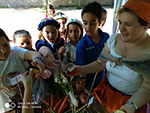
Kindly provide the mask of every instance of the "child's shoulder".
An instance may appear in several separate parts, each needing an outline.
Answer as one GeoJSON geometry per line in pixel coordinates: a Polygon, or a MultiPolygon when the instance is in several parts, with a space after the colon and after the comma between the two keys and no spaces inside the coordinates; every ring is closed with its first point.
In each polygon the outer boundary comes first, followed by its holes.
{"type": "Polygon", "coordinates": [[[66,41],[62,38],[61,37],[60,43],[64,43],[66,41]]]}
{"type": "Polygon", "coordinates": [[[103,32],[104,35],[108,37],[110,37],[110,36],[107,32],[103,32]]]}

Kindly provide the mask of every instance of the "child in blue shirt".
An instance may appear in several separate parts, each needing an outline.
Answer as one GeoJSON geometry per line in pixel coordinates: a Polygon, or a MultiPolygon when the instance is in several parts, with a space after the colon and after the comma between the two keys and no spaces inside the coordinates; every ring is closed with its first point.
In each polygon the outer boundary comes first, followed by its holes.
{"type": "MultiPolygon", "coordinates": [[[[96,60],[98,57],[100,53],[103,49],[104,45],[109,37],[109,34],[101,31],[98,27],[99,27],[102,15],[102,8],[100,4],[96,2],[91,2],[93,3],[90,3],[84,7],[81,13],[83,23],[83,27],[84,27],[86,33],[84,37],[78,42],[76,53],[76,65],[85,65],[90,63],[96,60]]],[[[94,77],[95,74],[87,74],[85,75],[79,75],[81,76],[79,77],[84,79],[85,76],[85,80],[86,84],[85,87],[89,90],[91,87],[94,77]]],[[[105,74],[104,75],[104,71],[100,72],[99,72],[97,76],[94,84],[93,89],[98,85],[103,78],[105,74]]]]}
{"type": "MultiPolygon", "coordinates": [[[[43,37],[41,41],[41,39],[36,42],[36,47],[37,51],[38,51],[43,55],[45,59],[50,58],[51,58],[51,61],[58,62],[60,62],[55,60],[55,59],[59,60],[58,52],[59,48],[63,46],[64,44],[64,40],[65,39],[61,38],[59,30],[60,26],[60,25],[56,20],[47,18],[40,22],[40,25],[39,23],[38,28],[40,35],[43,35],[40,37],[43,37]],[[53,57],[48,57],[51,56],[53,57]]],[[[56,73],[53,68],[56,64],[52,62],[47,62],[49,63],[45,64],[50,66],[48,67],[54,70],[51,70],[51,71],[54,76],[55,83],[56,82],[58,82],[60,80],[58,76],[58,73],[56,73]]]]}

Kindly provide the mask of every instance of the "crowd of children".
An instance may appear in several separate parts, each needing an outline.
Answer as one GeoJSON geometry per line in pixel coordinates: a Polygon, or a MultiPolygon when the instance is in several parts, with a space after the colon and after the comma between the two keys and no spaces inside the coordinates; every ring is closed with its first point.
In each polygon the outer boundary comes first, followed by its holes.
{"type": "MultiPolygon", "coordinates": [[[[23,29],[15,31],[13,35],[13,39],[14,47],[10,47],[9,43],[10,41],[7,36],[1,28],[1,37],[0,39],[2,43],[1,51],[2,57],[0,62],[3,67],[2,69],[1,67],[1,81],[2,83],[10,77],[16,76],[19,72],[23,74],[23,81],[25,88],[24,92],[26,96],[27,85],[25,78],[29,78],[31,79],[34,74],[34,78],[40,78],[40,81],[42,80],[45,84],[49,85],[49,82],[52,81],[59,82],[61,78],[59,76],[57,72],[58,71],[62,71],[65,75],[65,66],[69,63],[76,63],[76,59],[78,59],[79,55],[80,54],[76,54],[76,48],[81,48],[77,46],[79,41],[82,39],[84,32],[85,28],[87,33],[88,32],[85,26],[81,21],[75,18],[68,20],[68,18],[64,13],[60,12],[55,12],[54,8],[50,3],[47,8],[46,18],[42,19],[38,26],[39,33],[38,35],[39,39],[35,44],[36,50],[33,49],[32,41],[32,37],[29,32],[29,31],[23,29]],[[31,69],[36,69],[38,74],[32,73],[35,72],[31,69]],[[29,74],[30,78],[25,76],[29,74]],[[58,66],[62,67],[61,68],[61,69],[57,67],[58,66]],[[13,72],[13,74],[10,73],[13,72]],[[61,64],[60,62],[61,59],[61,64]]],[[[6,108],[4,103],[8,102],[8,103],[12,101],[8,98],[11,96],[11,97],[15,96],[16,92],[12,90],[8,93],[10,89],[10,87],[4,84],[1,88],[0,93],[1,98],[6,98],[1,101],[1,105],[0,110],[1,112],[12,111],[11,107],[6,109],[6,108]]],[[[95,34],[91,37],[92,36],[88,36],[92,39],[92,37],[97,36],[99,37],[98,41],[94,42],[94,40],[91,40],[91,42],[95,43],[97,46],[98,42],[103,48],[103,43],[105,43],[105,41],[100,41],[102,37],[106,40],[108,39],[108,36],[102,36],[98,33],[97,29],[101,19],[101,7],[98,8],[100,8],[98,12],[94,14],[96,19],[97,19],[97,23],[94,28],[91,28],[92,31],[94,29],[97,34],[95,34]]],[[[33,81],[33,85],[32,86],[34,90],[36,86],[35,84],[39,81],[37,80],[32,80],[33,81]]],[[[25,96],[24,101],[26,101],[29,99],[25,96]]],[[[28,110],[23,109],[23,112],[28,111],[28,110]]],[[[99,28],[99,32],[101,33],[102,32],[99,28]]],[[[86,19],[88,19],[89,18],[87,15],[86,19]]],[[[85,23],[86,20],[82,20],[85,23]]],[[[84,44],[83,40],[81,43],[84,44]]],[[[99,54],[100,50],[98,53],[95,54],[99,54]]],[[[79,80],[78,83],[80,84],[79,80]]],[[[33,100],[32,98],[30,101],[33,100]]],[[[95,11],[91,12],[92,13],[95,11]]],[[[93,24],[96,22],[92,23],[93,24]]]]}
{"type": "MultiPolygon", "coordinates": [[[[60,12],[55,12],[53,5],[49,4],[46,10],[46,18],[42,19],[37,26],[38,26],[39,34],[37,34],[38,39],[34,46],[32,43],[32,37],[28,31],[23,29],[15,31],[13,35],[13,40],[14,46],[10,46],[10,40],[2,29],[0,29],[0,64],[1,68],[0,79],[0,113],[9,112],[15,112],[15,109],[5,106],[5,103],[11,103],[11,98],[16,96],[17,92],[21,93],[16,85],[18,85],[18,82],[22,82],[24,86],[24,93],[22,101],[24,102],[23,106],[29,106],[24,103],[28,102],[32,102],[37,95],[32,96],[37,83],[44,80],[43,84],[48,86],[50,82],[60,82],[62,78],[61,79],[60,73],[63,73],[65,77],[67,74],[75,77],[71,80],[76,82],[77,86],[77,91],[85,88],[90,92],[91,88],[94,93],[95,98],[102,104],[107,101],[100,97],[109,98],[107,93],[98,91],[101,84],[101,91],[103,86],[102,83],[107,82],[108,86],[114,87],[109,84],[109,81],[115,87],[114,89],[120,93],[120,89],[116,90],[118,87],[114,85],[112,79],[114,79],[116,75],[112,68],[116,68],[116,64],[110,63],[106,65],[107,68],[105,69],[105,62],[99,59],[99,56],[104,49],[109,52],[114,51],[115,53],[111,53],[112,55],[117,56],[120,54],[125,56],[120,57],[128,57],[137,56],[141,54],[130,55],[122,53],[120,49],[121,48],[128,52],[127,49],[123,48],[127,46],[126,40],[130,40],[129,43],[133,43],[137,41],[136,39],[131,40],[129,39],[125,39],[124,37],[129,34],[126,29],[133,31],[129,28],[125,28],[122,24],[127,23],[127,27],[132,26],[130,21],[125,20],[126,18],[123,14],[127,13],[128,17],[130,15],[134,17],[137,13],[131,13],[135,11],[130,7],[130,1],[136,1],[134,0],[129,0],[128,4],[125,7],[129,8],[129,9],[122,9],[118,14],[118,18],[120,26],[120,29],[123,35],[114,36],[118,38],[110,38],[109,34],[101,30],[106,21],[107,15],[107,11],[102,7],[100,3],[94,2],[87,4],[82,10],[81,14],[82,22],[75,18],[69,19],[64,13],[60,12]],[[72,63],[76,65],[75,71],[73,73],[67,72],[66,74],[66,66],[68,63],[72,63]],[[13,84],[11,82],[14,77],[18,77],[18,81],[13,84]],[[34,51],[33,46],[37,47],[34,51]],[[118,44],[115,48],[114,44],[118,44]],[[124,43],[124,47],[120,45],[124,43]],[[115,43],[113,40],[117,40],[115,43]],[[103,93],[103,96],[99,95],[103,93]],[[114,78],[111,79],[112,75],[114,78]],[[107,74],[107,79],[106,76],[106,72],[107,74]]],[[[112,109],[110,110],[106,107],[108,111],[114,111],[118,109],[121,109],[127,113],[134,113],[137,107],[145,105],[146,101],[141,104],[136,100],[141,94],[131,97],[132,93],[125,92],[124,96],[127,94],[125,101],[127,101],[127,105],[124,105],[123,101],[117,106],[111,107],[111,105],[107,105],[112,109]],[[131,102],[127,100],[128,98],[131,102]]],[[[145,20],[147,24],[135,25],[140,28],[139,35],[143,37],[148,35],[143,35],[148,28],[150,24],[149,18],[145,20]],[[143,25],[146,30],[144,31],[143,25]]],[[[30,112],[31,113],[35,112],[34,109],[27,109],[23,107],[22,113],[30,112]]],[[[148,86],[143,84],[141,85],[145,88],[150,89],[148,86]]],[[[137,81],[136,83],[140,83],[142,81],[136,77],[137,81]]],[[[150,94],[148,91],[143,90],[145,94],[150,94]]],[[[142,54],[147,52],[150,49],[146,49],[142,54]]],[[[149,5],[150,5],[150,2],[145,2],[149,5]]],[[[142,20],[138,19],[137,23],[142,20]]],[[[117,79],[115,83],[119,83],[117,79]]],[[[145,111],[143,107],[141,111],[145,111]]],[[[121,95],[120,98],[124,98],[121,95]]],[[[149,42],[149,39],[146,40],[149,42]]],[[[139,28],[133,27],[137,29],[139,28]]],[[[141,48],[148,48],[144,47],[141,48]]]]}

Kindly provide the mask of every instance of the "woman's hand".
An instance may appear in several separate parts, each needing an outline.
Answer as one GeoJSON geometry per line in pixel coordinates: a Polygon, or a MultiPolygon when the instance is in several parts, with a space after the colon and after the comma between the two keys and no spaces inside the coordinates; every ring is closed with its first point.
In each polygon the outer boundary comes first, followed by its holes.
{"type": "Polygon", "coordinates": [[[124,111],[126,112],[124,113],[134,113],[135,112],[135,108],[131,105],[130,104],[126,104],[122,106],[121,107],[120,109],[124,111]]]}
{"type": "Polygon", "coordinates": [[[25,73],[24,72],[21,78],[23,85],[24,85],[25,89],[30,90],[31,91],[32,90],[32,86],[33,86],[33,71],[31,70],[30,71],[26,71],[25,73]],[[31,89],[31,90],[30,90],[31,89]]]}
{"type": "Polygon", "coordinates": [[[60,63],[61,61],[55,59],[53,55],[49,53],[45,52],[47,53],[44,53],[43,58],[45,58],[46,62],[46,67],[52,69],[53,69],[53,65],[55,67],[59,66],[55,63],[60,63]]]}
{"type": "Polygon", "coordinates": [[[66,52],[66,48],[63,46],[59,49],[58,53],[60,56],[60,58],[62,58],[64,53],[66,52]]]}
{"type": "Polygon", "coordinates": [[[83,66],[75,65],[75,69],[71,72],[69,70],[68,71],[66,67],[66,70],[67,76],[77,76],[83,74],[82,72],[83,68],[83,66]]]}

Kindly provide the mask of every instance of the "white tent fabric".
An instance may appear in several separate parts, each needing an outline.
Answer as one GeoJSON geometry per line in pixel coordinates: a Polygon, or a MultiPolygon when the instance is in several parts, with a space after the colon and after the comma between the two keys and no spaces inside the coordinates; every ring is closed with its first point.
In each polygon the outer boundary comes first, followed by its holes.
{"type": "Polygon", "coordinates": [[[116,20],[116,16],[117,10],[127,2],[127,0],[114,0],[114,10],[113,8],[114,12],[113,23],[112,34],[118,33],[119,32],[118,29],[118,22],[116,20]]]}

